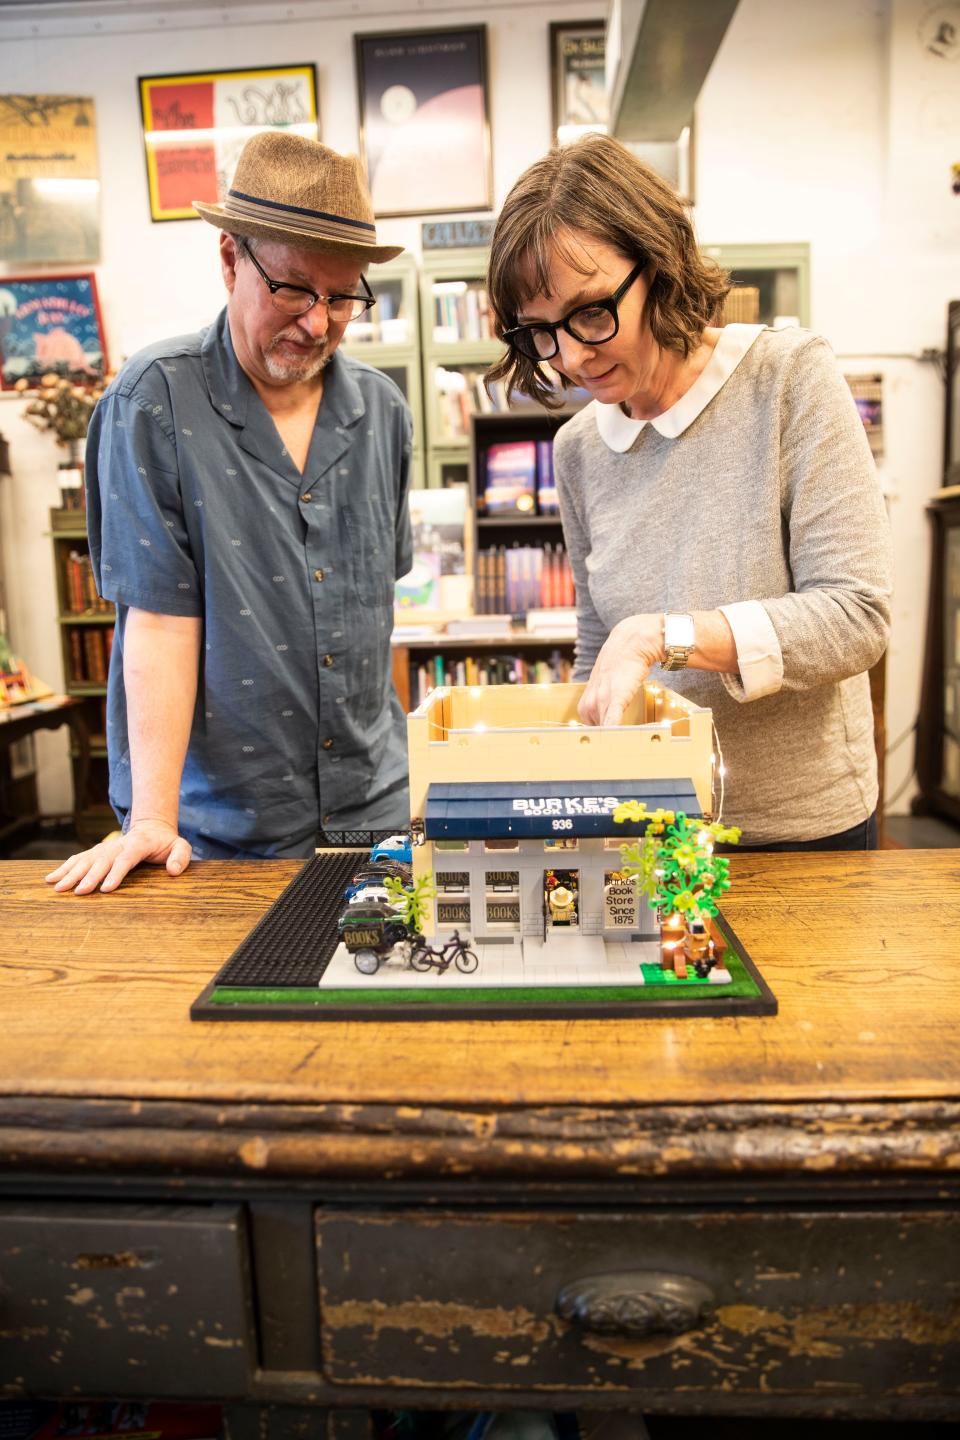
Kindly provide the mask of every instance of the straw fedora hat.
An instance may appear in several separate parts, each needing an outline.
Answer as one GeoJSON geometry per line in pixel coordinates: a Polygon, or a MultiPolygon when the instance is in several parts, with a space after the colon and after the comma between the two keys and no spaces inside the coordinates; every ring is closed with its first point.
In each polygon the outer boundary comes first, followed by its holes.
{"type": "Polygon", "coordinates": [[[314,140],[286,131],[261,131],[250,137],[240,154],[230,190],[223,205],[193,201],[193,206],[203,219],[222,230],[358,259],[364,264],[388,261],[402,252],[403,246],[378,246],[372,204],[359,159],[352,155],[344,156],[314,140]]]}

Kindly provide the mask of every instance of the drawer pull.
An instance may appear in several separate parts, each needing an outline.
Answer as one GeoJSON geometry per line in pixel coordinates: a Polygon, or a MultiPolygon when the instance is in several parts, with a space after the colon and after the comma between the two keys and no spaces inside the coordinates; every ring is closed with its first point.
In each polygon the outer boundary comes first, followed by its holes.
{"type": "Polygon", "coordinates": [[[643,1337],[659,1334],[681,1334],[704,1323],[715,1308],[715,1297],[705,1284],[688,1276],[652,1271],[635,1271],[586,1277],[564,1287],[557,1296],[556,1311],[561,1317],[592,1333],[643,1337]]]}

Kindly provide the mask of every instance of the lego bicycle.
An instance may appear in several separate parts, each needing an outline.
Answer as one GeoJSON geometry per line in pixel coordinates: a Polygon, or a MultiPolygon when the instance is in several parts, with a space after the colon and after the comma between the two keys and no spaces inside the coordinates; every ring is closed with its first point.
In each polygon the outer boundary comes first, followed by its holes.
{"type": "Polygon", "coordinates": [[[473,973],[478,968],[479,962],[477,955],[459,935],[456,930],[439,950],[428,944],[422,936],[418,937],[410,956],[410,964],[416,971],[425,972],[435,968],[441,975],[453,964],[463,973],[473,973]]]}

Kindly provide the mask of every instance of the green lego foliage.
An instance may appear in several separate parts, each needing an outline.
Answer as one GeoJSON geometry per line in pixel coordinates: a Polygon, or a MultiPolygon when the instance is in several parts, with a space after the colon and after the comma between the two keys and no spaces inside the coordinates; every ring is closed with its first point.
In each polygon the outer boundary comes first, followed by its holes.
{"type": "Polygon", "coordinates": [[[614,822],[647,821],[647,828],[640,840],[621,845],[621,868],[647,897],[650,907],[681,914],[685,919],[696,920],[718,914],[717,897],[730,888],[729,861],[713,854],[715,843],[737,844],[741,833],[738,828],[688,817],[682,812],[648,811],[643,801],[624,801],[614,812],[614,822]]]}
{"type": "Polygon", "coordinates": [[[428,902],[436,896],[436,889],[433,883],[432,875],[428,873],[419,877],[412,885],[406,885],[398,876],[385,876],[384,884],[392,902],[402,904],[402,909],[398,912],[410,931],[414,933],[422,933],[428,902]]]}

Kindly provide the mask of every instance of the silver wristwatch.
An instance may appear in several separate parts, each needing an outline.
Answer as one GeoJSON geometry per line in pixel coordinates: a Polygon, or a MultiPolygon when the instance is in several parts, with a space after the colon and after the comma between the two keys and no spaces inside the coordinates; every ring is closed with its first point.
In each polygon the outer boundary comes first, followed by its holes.
{"type": "Polygon", "coordinates": [[[693,616],[687,613],[668,612],[664,613],[664,645],[665,657],[660,666],[665,671],[675,671],[686,668],[691,654],[695,646],[695,630],[693,616]]]}

